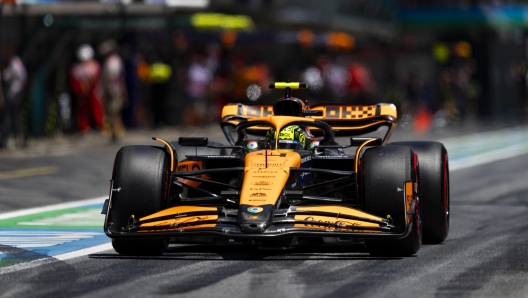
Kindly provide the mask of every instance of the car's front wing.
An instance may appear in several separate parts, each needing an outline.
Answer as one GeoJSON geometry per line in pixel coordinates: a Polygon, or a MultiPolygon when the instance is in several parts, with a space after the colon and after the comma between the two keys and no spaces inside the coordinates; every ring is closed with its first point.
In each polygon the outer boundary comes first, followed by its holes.
{"type": "Polygon", "coordinates": [[[390,219],[384,219],[350,207],[338,206],[291,207],[287,209],[279,209],[268,212],[264,208],[251,210],[256,213],[247,212],[250,208],[246,206],[240,206],[238,210],[221,207],[193,206],[179,206],[166,209],[151,215],[133,221],[129,226],[118,229],[113,228],[111,219],[107,219],[105,226],[105,233],[111,238],[156,238],[201,237],[209,236],[230,239],[269,239],[289,237],[311,237],[376,238],[404,238],[410,231],[412,226],[397,227],[392,224],[390,219]],[[270,213],[272,217],[268,220],[257,220],[260,213],[264,214],[270,213]]]}

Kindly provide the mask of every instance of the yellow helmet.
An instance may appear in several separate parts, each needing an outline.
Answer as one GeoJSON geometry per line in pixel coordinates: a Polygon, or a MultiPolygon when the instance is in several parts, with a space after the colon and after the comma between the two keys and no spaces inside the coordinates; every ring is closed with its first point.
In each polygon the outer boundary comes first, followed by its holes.
{"type": "MultiPolygon", "coordinates": [[[[285,127],[280,131],[278,135],[279,145],[279,149],[287,149],[302,150],[306,149],[306,143],[307,141],[303,131],[298,125],[290,125],[285,127]]],[[[266,140],[269,141],[274,142],[276,136],[275,129],[273,128],[267,132],[266,136],[266,140]]]]}

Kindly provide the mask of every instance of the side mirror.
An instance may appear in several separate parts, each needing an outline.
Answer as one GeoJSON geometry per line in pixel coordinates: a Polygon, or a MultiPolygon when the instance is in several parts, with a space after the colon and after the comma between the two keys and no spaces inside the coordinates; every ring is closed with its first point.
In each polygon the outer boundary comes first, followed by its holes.
{"type": "Polygon", "coordinates": [[[226,121],[222,121],[220,124],[222,131],[224,134],[227,140],[231,145],[235,145],[236,141],[238,137],[238,133],[236,129],[236,125],[237,124],[226,121]]]}

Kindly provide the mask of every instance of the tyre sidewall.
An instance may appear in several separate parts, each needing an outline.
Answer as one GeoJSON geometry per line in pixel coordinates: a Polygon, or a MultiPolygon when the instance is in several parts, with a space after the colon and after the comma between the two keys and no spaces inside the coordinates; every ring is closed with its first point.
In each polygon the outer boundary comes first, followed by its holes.
{"type": "Polygon", "coordinates": [[[433,244],[442,242],[447,238],[449,231],[449,215],[450,211],[449,188],[449,172],[447,151],[443,144],[436,142],[431,142],[415,141],[413,142],[399,142],[389,144],[392,146],[409,146],[417,153],[420,165],[420,186],[421,190],[420,197],[422,204],[423,231],[424,243],[433,244]]]}
{"type": "Polygon", "coordinates": [[[115,228],[120,228],[127,225],[131,215],[137,219],[156,212],[166,207],[167,197],[169,162],[164,149],[158,147],[148,146],[127,146],[120,149],[116,156],[112,178],[114,182],[114,189],[120,188],[120,192],[114,192],[112,196],[112,201],[111,220],[115,228]]]}
{"type": "MultiPolygon", "coordinates": [[[[411,148],[404,146],[385,146],[372,148],[365,151],[361,161],[361,186],[362,207],[368,213],[385,218],[389,214],[394,224],[400,228],[400,234],[405,232],[407,213],[405,197],[405,182],[410,181],[416,186],[419,178],[418,160],[417,156],[411,148]]],[[[373,255],[394,256],[404,256],[411,255],[417,252],[421,245],[421,219],[420,204],[418,198],[417,188],[413,187],[413,196],[416,201],[415,212],[412,217],[410,233],[404,239],[367,239],[365,243],[368,251],[373,255]]]]}
{"type": "MultiPolygon", "coordinates": [[[[136,220],[159,211],[167,206],[167,202],[170,165],[170,159],[164,148],[149,146],[125,146],[119,150],[116,156],[112,177],[114,184],[114,189],[121,189],[112,193],[112,202],[109,219],[112,223],[111,229],[115,232],[120,232],[121,228],[133,223],[132,214],[136,220]]],[[[127,255],[160,255],[167,247],[168,239],[112,239],[112,244],[116,252],[127,255]]]]}

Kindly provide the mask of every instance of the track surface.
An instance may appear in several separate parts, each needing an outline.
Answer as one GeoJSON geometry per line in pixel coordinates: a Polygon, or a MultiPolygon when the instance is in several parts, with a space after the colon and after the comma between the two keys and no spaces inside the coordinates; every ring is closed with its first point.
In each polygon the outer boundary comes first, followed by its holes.
{"type": "MultiPolygon", "coordinates": [[[[302,248],[286,251],[262,251],[249,249],[238,245],[219,246],[207,245],[174,245],[160,258],[129,258],[118,255],[112,250],[45,264],[0,275],[0,297],[112,297],[124,295],[131,297],[173,296],[200,297],[394,297],[528,297],[528,154],[462,169],[451,172],[451,228],[449,237],[444,244],[423,246],[416,256],[405,258],[370,258],[361,244],[341,244],[302,248]]],[[[2,212],[42,205],[101,196],[106,192],[116,146],[104,146],[95,150],[60,156],[49,156],[0,160],[0,173],[19,168],[58,167],[54,173],[28,172],[26,176],[0,180],[0,207],[2,212]]]]}

